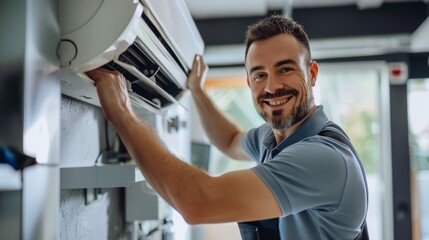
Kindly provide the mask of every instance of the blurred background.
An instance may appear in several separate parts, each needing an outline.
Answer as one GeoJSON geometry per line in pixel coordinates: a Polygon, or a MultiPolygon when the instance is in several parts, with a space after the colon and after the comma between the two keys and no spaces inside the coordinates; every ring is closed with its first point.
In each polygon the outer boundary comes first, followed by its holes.
{"type": "MultiPolygon", "coordinates": [[[[316,0],[214,1],[186,0],[189,8],[206,45],[205,58],[210,67],[206,87],[218,106],[245,129],[257,126],[263,122],[254,109],[247,86],[243,60],[244,53],[243,38],[248,25],[265,16],[273,14],[283,14],[291,17],[303,25],[309,37],[312,56],[320,65],[315,94],[317,104],[322,104],[331,118],[346,130],[365,165],[370,192],[370,202],[367,220],[371,239],[429,239],[429,192],[427,188],[429,177],[429,107],[425,103],[429,101],[429,60],[427,54],[429,47],[429,10],[427,1],[375,0],[342,0],[322,1],[316,0]]],[[[210,150],[210,162],[200,163],[215,175],[226,171],[249,167],[249,164],[228,160],[197,133],[193,138],[194,148],[204,152],[210,150]]]]}
{"type": "MultiPolygon", "coordinates": [[[[189,11],[191,18],[205,45],[204,58],[209,67],[205,88],[218,106],[223,111],[244,130],[259,126],[263,122],[254,109],[246,81],[244,65],[244,36],[247,26],[266,16],[280,14],[291,17],[303,25],[309,37],[312,56],[319,64],[319,73],[314,91],[316,103],[322,105],[330,118],[344,128],[360,155],[366,170],[370,194],[367,221],[371,240],[429,240],[429,75],[429,4],[427,0],[180,0],[131,1],[125,3],[160,3],[162,13],[177,20],[176,13],[189,11]]],[[[179,215],[152,191],[134,165],[118,161],[126,152],[113,127],[106,121],[100,108],[85,101],[91,98],[75,89],[76,97],[70,96],[63,91],[74,83],[66,79],[59,62],[59,42],[64,31],[59,23],[66,18],[81,20],[70,6],[93,5],[80,11],[91,17],[98,5],[112,0],[5,0],[0,2],[0,164],[0,239],[68,239],[217,240],[240,239],[236,223],[219,224],[187,225],[179,215]],[[9,146],[18,159],[29,161],[36,159],[40,163],[17,171],[3,161],[10,155],[9,146]]],[[[228,159],[212,146],[204,134],[190,96],[185,92],[180,100],[181,107],[176,106],[159,115],[143,111],[142,116],[158,133],[167,146],[183,160],[216,175],[233,170],[252,167],[254,163],[245,163],[228,159]]],[[[111,24],[102,28],[111,29],[117,25],[111,24]]]]}

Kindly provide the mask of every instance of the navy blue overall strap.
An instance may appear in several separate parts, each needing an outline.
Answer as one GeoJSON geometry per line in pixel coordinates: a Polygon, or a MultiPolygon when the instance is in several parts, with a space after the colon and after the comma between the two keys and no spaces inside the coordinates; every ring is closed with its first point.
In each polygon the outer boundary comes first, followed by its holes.
{"type": "MultiPolygon", "coordinates": [[[[351,143],[347,136],[340,128],[335,128],[338,130],[342,132],[342,134],[336,132],[332,130],[329,130],[325,129],[320,132],[319,135],[324,136],[326,136],[334,139],[348,146],[353,153],[357,159],[360,165],[362,172],[363,176],[364,174],[365,184],[366,189],[368,192],[368,185],[367,187],[366,177],[363,169],[364,169],[356,150],[355,149],[351,143]]],[[[369,236],[367,228],[366,220],[364,220],[361,227],[361,231],[354,240],[369,240],[369,236]]],[[[367,195],[367,203],[368,201],[368,193],[367,195]]]]}
{"type": "Polygon", "coordinates": [[[272,219],[260,220],[256,221],[246,222],[239,222],[238,224],[242,240],[280,240],[279,221],[277,217],[272,219]]]}

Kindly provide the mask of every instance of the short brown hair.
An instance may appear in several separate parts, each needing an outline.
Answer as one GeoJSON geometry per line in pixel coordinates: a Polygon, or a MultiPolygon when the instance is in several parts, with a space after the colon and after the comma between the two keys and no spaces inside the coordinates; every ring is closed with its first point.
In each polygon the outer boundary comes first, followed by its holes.
{"type": "Polygon", "coordinates": [[[292,19],[281,15],[273,15],[268,17],[267,17],[260,20],[256,23],[249,26],[246,32],[245,43],[246,48],[245,51],[245,60],[247,57],[248,51],[252,43],[259,41],[268,39],[277,35],[285,33],[294,36],[298,41],[302,43],[305,48],[307,49],[308,53],[309,60],[311,60],[311,53],[307,34],[306,33],[301,25],[292,19]]]}

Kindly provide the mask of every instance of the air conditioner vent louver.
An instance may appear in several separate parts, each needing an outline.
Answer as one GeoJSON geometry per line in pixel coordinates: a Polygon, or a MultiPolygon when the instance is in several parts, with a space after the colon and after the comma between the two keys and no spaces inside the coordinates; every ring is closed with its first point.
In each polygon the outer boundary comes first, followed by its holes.
{"type": "Polygon", "coordinates": [[[144,51],[139,48],[136,43],[133,43],[128,49],[119,56],[118,60],[120,61],[134,66],[144,74],[145,76],[150,77],[154,76],[160,68],[157,64],[152,61],[144,52],[144,51]]]}
{"type": "Polygon", "coordinates": [[[162,108],[165,107],[174,102],[170,100],[166,97],[161,94],[155,89],[154,89],[152,84],[148,84],[148,81],[152,82],[171,96],[177,99],[183,91],[183,89],[174,84],[172,84],[169,82],[161,71],[157,71],[155,75],[147,79],[147,81],[142,81],[136,76],[131,73],[113,61],[111,61],[101,67],[109,70],[114,70],[120,72],[130,83],[132,91],[133,92],[141,96],[143,96],[155,106],[162,108]]]}
{"type": "Polygon", "coordinates": [[[187,73],[185,69],[178,58],[174,52],[168,44],[162,35],[154,25],[147,15],[144,13],[142,16],[142,17],[149,27],[153,32],[158,39],[168,52],[173,58],[185,74],[187,73]]]}

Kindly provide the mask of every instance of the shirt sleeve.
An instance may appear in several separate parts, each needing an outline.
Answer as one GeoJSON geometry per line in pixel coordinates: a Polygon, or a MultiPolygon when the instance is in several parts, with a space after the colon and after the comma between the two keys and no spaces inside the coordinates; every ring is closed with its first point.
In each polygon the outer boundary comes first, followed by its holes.
{"type": "Polygon", "coordinates": [[[253,160],[259,162],[260,154],[262,151],[263,144],[262,143],[264,137],[267,133],[267,128],[265,124],[261,126],[260,127],[249,130],[246,134],[244,134],[241,140],[241,144],[244,150],[249,157],[253,160]]]}
{"type": "Polygon", "coordinates": [[[328,211],[332,211],[336,209],[341,201],[347,177],[347,169],[346,164],[341,154],[334,147],[318,142],[303,140],[285,149],[269,162],[258,165],[252,169],[265,183],[270,189],[276,198],[282,210],[284,216],[296,213],[306,209],[323,209],[328,211]]]}

